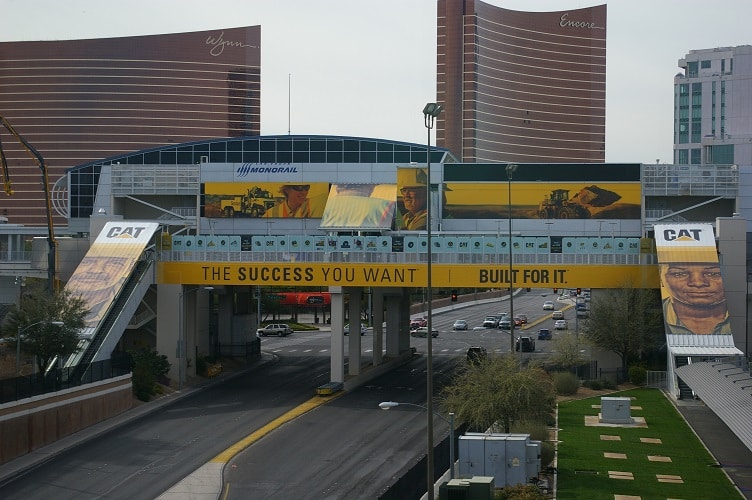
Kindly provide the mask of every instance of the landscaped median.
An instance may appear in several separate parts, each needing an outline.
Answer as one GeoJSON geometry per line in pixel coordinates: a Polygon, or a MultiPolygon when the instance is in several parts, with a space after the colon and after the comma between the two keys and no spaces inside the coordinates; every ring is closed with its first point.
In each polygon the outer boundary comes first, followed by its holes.
{"type": "Polygon", "coordinates": [[[635,389],[611,394],[609,396],[631,398],[631,416],[637,421],[644,419],[644,425],[600,425],[597,418],[601,410],[601,397],[561,402],[558,406],[558,470],[557,499],[612,498],[624,495],[628,498],[656,499],[661,498],[703,499],[714,498],[743,498],[670,402],[661,391],[654,389],[635,389]]]}

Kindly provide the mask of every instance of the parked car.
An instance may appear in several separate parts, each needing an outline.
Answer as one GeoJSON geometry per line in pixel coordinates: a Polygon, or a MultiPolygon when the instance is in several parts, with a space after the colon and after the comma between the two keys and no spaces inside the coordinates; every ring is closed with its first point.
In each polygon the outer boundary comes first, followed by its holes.
{"type": "Polygon", "coordinates": [[[511,320],[509,316],[504,316],[499,322],[498,327],[501,329],[507,330],[511,330],[511,320]]]}
{"type": "Polygon", "coordinates": [[[539,340],[549,340],[552,338],[552,334],[549,328],[543,328],[539,330],[537,336],[538,341],[539,340]]]}
{"type": "Polygon", "coordinates": [[[552,301],[545,301],[543,304],[543,310],[554,310],[555,308],[554,302],[552,301]]]}
{"type": "Polygon", "coordinates": [[[562,319],[558,319],[560,320],[556,320],[554,324],[554,328],[557,330],[564,330],[568,329],[567,321],[562,319]]]}
{"type": "Polygon", "coordinates": [[[487,316],[484,320],[482,326],[486,328],[497,328],[499,325],[499,319],[494,316],[487,316]]]}
{"type": "MultiPolygon", "coordinates": [[[[427,337],[428,331],[428,326],[422,326],[410,332],[411,336],[422,337],[427,337]]],[[[437,329],[433,328],[432,327],[431,336],[434,338],[438,337],[439,333],[437,329]]]]}
{"type": "Polygon", "coordinates": [[[468,324],[466,320],[456,320],[451,328],[456,331],[461,330],[468,330],[468,324]]]}
{"type": "MultiPolygon", "coordinates": [[[[365,335],[367,332],[367,326],[363,324],[361,324],[361,336],[365,335]]],[[[349,335],[350,326],[351,325],[348,324],[344,325],[344,335],[349,335]]]]}
{"type": "Polygon", "coordinates": [[[557,320],[564,319],[564,315],[563,311],[559,310],[554,310],[551,315],[552,319],[557,320]]]}
{"type": "Polygon", "coordinates": [[[264,327],[257,330],[257,336],[261,337],[271,335],[281,337],[288,335],[293,333],[293,330],[286,324],[269,324],[264,327]]]}
{"type": "Polygon", "coordinates": [[[487,359],[487,351],[485,347],[479,346],[470,346],[467,351],[467,359],[468,363],[473,364],[479,364],[487,359]]]}
{"type": "Polygon", "coordinates": [[[515,349],[516,351],[525,352],[533,352],[535,349],[535,342],[530,336],[526,336],[516,338],[515,349]]]}

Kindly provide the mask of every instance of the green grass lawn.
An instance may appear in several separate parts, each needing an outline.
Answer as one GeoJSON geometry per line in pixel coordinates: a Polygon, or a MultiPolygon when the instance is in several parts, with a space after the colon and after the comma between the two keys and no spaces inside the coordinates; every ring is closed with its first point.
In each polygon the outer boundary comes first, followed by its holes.
{"type": "Polygon", "coordinates": [[[645,417],[647,427],[615,427],[585,426],[585,416],[597,416],[601,410],[592,406],[601,404],[600,397],[563,402],[558,405],[558,499],[613,499],[615,494],[639,496],[643,499],[726,499],[743,498],[726,476],[674,407],[661,391],[653,389],[636,389],[608,395],[612,397],[632,397],[631,417],[645,417]],[[683,484],[662,483],[656,478],[656,474],[680,476],[683,484]],[[631,472],[635,480],[609,478],[609,471],[631,472]],[[670,457],[671,462],[649,461],[648,456],[670,457]],[[605,452],[626,454],[626,459],[604,457],[605,452]],[[643,443],[639,438],[658,438],[662,443],[643,443]],[[600,435],[619,436],[621,440],[602,440],[600,435]]]}

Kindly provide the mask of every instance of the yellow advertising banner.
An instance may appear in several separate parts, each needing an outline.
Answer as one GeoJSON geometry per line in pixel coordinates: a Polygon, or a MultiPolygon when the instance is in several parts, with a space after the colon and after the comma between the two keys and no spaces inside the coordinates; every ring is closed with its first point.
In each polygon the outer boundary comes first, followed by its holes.
{"type": "MultiPolygon", "coordinates": [[[[157,279],[159,284],[227,285],[308,286],[425,287],[427,280],[427,264],[384,264],[339,262],[335,263],[307,263],[303,262],[277,263],[253,263],[159,262],[157,268],[157,279]]],[[[472,264],[458,265],[433,264],[432,269],[432,287],[478,288],[487,289],[508,287],[510,274],[515,287],[546,288],[567,287],[618,288],[630,282],[634,287],[659,288],[658,266],[622,265],[534,265],[516,266],[510,271],[509,266],[472,264]]]]}

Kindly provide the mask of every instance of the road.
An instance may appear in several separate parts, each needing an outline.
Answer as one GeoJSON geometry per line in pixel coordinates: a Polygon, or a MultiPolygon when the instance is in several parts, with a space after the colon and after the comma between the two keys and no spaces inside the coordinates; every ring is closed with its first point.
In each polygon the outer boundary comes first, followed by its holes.
{"type": "MultiPolygon", "coordinates": [[[[241,376],[208,388],[114,431],[104,437],[65,452],[0,487],[4,499],[27,499],[42,498],[69,499],[107,498],[112,499],[154,498],[234,443],[312,397],[316,388],[329,380],[329,332],[298,332],[286,338],[263,338],[262,349],[277,356],[276,362],[258,367],[241,376]]],[[[377,496],[405,468],[424,455],[426,415],[418,409],[405,407],[385,411],[378,409],[378,402],[389,400],[425,404],[425,357],[420,358],[279,428],[239,454],[226,469],[229,498],[356,498],[377,496]]],[[[452,333],[451,326],[455,319],[466,318],[472,327],[480,324],[487,313],[504,310],[504,301],[434,314],[434,325],[441,333],[433,342],[436,386],[449,381],[453,365],[464,360],[468,345],[483,345],[490,351],[509,352],[509,333],[498,330],[475,329],[452,333]]],[[[543,316],[541,294],[528,293],[515,298],[515,312],[527,314],[530,319],[543,316]]],[[[436,419],[434,442],[438,442],[448,431],[446,423],[436,419]]],[[[425,349],[426,339],[411,338],[418,352],[425,349]]],[[[371,331],[361,338],[367,359],[371,331]]],[[[544,351],[548,342],[542,341],[535,346],[544,351]]],[[[542,327],[551,322],[548,313],[542,327]]]]}

